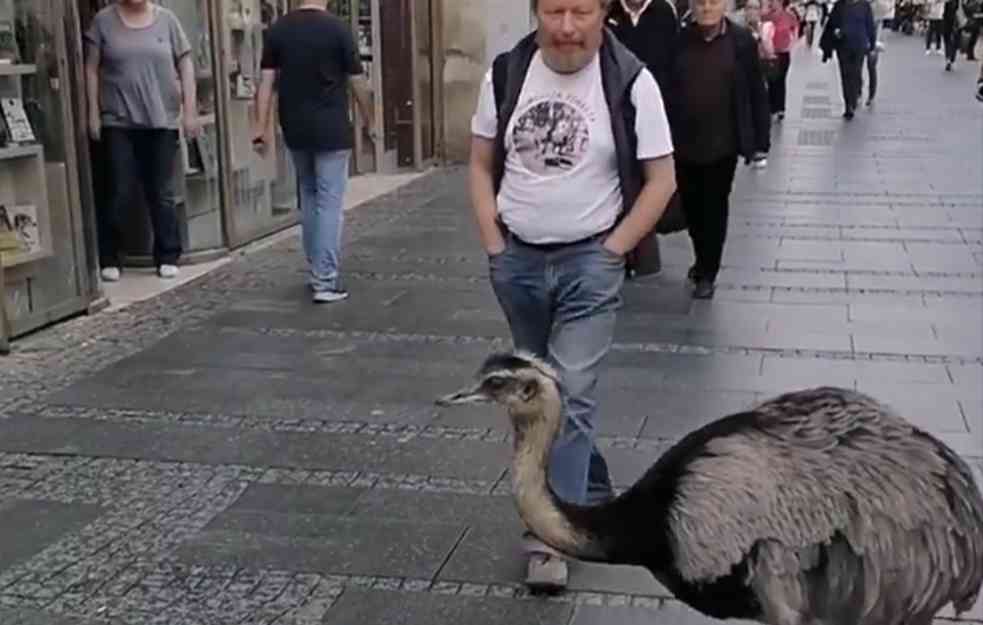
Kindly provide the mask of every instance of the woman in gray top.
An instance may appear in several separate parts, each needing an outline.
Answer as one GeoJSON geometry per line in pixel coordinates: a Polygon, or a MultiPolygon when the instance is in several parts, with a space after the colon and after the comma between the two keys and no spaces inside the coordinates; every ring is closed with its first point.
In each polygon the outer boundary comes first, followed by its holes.
{"type": "Polygon", "coordinates": [[[110,200],[98,210],[100,262],[103,280],[114,281],[120,278],[120,227],[122,212],[131,206],[130,193],[134,181],[140,180],[149,208],[154,234],[154,260],[161,278],[174,278],[177,274],[177,263],[182,252],[173,182],[179,137],[178,126],[183,123],[186,136],[195,137],[200,131],[197,110],[194,69],[189,42],[176,16],[170,11],[147,0],[118,0],[97,13],[85,37],[87,52],[86,71],[90,134],[93,140],[105,140],[109,158],[110,200]]]}

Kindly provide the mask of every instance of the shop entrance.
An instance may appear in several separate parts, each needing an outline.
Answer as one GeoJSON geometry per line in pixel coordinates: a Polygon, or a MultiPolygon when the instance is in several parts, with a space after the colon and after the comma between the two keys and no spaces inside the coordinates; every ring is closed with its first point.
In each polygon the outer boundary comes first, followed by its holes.
{"type": "MultiPolygon", "coordinates": [[[[435,111],[434,102],[439,102],[439,84],[434,79],[434,40],[437,30],[432,26],[439,21],[431,0],[335,0],[330,6],[339,16],[350,21],[367,75],[372,85],[374,111],[381,138],[375,145],[362,132],[356,132],[354,168],[357,173],[389,173],[405,169],[420,169],[430,164],[436,156],[435,111]]],[[[359,115],[353,106],[353,115],[359,115]]]]}

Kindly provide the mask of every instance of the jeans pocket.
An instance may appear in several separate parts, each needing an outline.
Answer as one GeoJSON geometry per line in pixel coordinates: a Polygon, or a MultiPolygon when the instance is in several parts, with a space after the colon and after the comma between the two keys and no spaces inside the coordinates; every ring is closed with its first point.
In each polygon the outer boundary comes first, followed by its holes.
{"type": "Polygon", "coordinates": [[[626,260],[626,256],[617,253],[604,246],[603,241],[599,241],[597,244],[601,254],[606,260],[619,266],[624,266],[626,260]]]}

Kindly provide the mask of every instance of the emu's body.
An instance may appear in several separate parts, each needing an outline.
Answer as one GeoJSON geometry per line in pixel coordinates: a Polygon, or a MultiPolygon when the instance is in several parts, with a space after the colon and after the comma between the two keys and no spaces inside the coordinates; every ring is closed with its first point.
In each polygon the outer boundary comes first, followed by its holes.
{"type": "Polygon", "coordinates": [[[542,375],[539,402],[508,404],[516,431],[513,473],[515,496],[523,521],[545,542],[572,557],[591,561],[643,566],[681,600],[702,613],[718,618],[743,618],[773,625],[929,625],[937,611],[951,603],[958,613],[969,610],[978,598],[983,580],[983,501],[968,466],[942,443],[914,427],[871,398],[850,390],[822,388],[787,394],[693,432],[668,451],[634,486],[608,504],[584,508],[559,501],[548,487],[546,472],[549,448],[562,421],[559,393],[549,375],[542,375]]]}

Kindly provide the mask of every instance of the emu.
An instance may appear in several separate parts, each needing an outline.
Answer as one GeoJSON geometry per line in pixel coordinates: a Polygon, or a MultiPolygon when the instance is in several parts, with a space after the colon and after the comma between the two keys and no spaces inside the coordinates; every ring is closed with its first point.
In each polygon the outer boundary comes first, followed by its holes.
{"type": "Polygon", "coordinates": [[[631,488],[604,504],[587,508],[559,500],[549,487],[547,473],[548,453],[564,418],[557,372],[537,358],[520,353],[491,355],[479,371],[477,384],[437,400],[440,405],[496,402],[506,407],[514,430],[513,493],[521,519],[541,540],[569,557],[586,561],[644,567],[679,599],[701,613],[718,619],[741,618],[771,625],[930,625],[935,614],[951,602],[957,614],[967,612],[978,599],[983,581],[983,500],[969,468],[948,446],[916,428],[871,397],[851,390],[824,387],[783,394],[747,411],[725,417],[687,435],[662,456],[631,488]]]}

